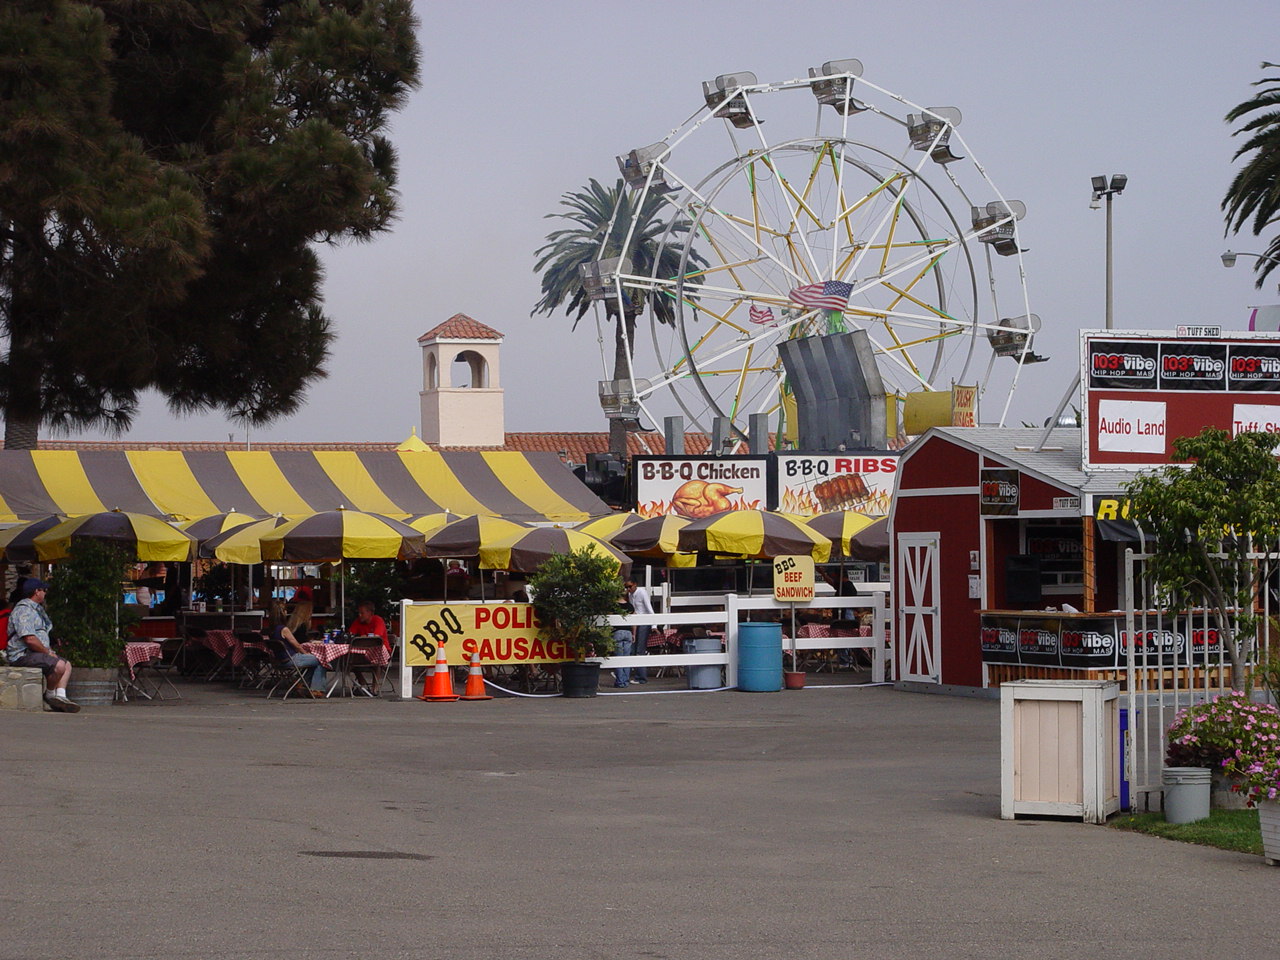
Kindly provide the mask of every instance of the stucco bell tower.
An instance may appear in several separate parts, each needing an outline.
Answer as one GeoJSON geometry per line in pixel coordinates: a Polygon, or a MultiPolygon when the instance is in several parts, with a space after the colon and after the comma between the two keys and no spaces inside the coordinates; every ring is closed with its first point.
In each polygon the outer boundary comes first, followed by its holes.
{"type": "Polygon", "coordinates": [[[423,350],[423,388],[421,392],[421,435],[426,442],[443,447],[502,447],[505,443],[504,401],[500,378],[499,355],[503,334],[459,312],[417,339],[423,350]]]}

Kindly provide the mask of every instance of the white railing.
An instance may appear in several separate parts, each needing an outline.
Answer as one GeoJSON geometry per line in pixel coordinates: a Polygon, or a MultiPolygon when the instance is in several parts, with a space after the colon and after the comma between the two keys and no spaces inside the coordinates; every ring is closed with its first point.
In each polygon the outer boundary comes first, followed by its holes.
{"type": "MultiPolygon", "coordinates": [[[[648,615],[615,615],[607,618],[610,626],[706,627],[709,633],[723,633],[724,649],[717,652],[675,653],[597,658],[603,669],[630,667],[683,667],[717,665],[725,668],[725,686],[736,687],[738,682],[738,627],[741,620],[749,622],[751,611],[773,611],[782,613],[783,653],[813,650],[859,649],[868,651],[872,665],[872,682],[884,682],[889,675],[892,659],[887,637],[887,584],[865,583],[858,586],[866,592],[854,597],[822,596],[800,609],[871,611],[869,636],[794,636],[802,630],[792,630],[791,613],[795,605],[778,602],[770,595],[744,597],[734,594],[677,595],[663,599],[666,610],[648,615]]],[[[411,670],[401,655],[401,697],[413,697],[411,670]]],[[[500,606],[504,601],[490,601],[500,606]]]]}

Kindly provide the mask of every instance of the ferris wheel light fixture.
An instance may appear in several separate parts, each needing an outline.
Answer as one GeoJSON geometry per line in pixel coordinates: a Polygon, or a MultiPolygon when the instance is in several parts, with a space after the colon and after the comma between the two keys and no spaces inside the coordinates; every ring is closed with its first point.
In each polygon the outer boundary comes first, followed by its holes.
{"type": "Polygon", "coordinates": [[[930,107],[920,114],[907,114],[908,135],[911,147],[917,150],[928,152],[932,160],[940,164],[947,164],[964,158],[953,151],[949,144],[951,131],[960,124],[962,117],[960,110],[954,107],[930,107]]]}
{"type": "Polygon", "coordinates": [[[866,105],[854,100],[851,95],[855,77],[860,77],[863,72],[863,65],[856,59],[826,61],[820,68],[809,67],[808,74],[812,81],[811,88],[819,104],[830,106],[843,116],[866,111],[866,105]]]}
{"type": "Polygon", "coordinates": [[[718,75],[713,81],[704,81],[702,85],[704,98],[708,107],[714,109],[714,116],[729,120],[731,124],[740,129],[750,128],[756,122],[751,113],[746,96],[741,88],[754,85],[758,82],[755,74],[748,71],[718,75]]]}
{"type": "Polygon", "coordinates": [[[650,190],[656,193],[668,193],[678,189],[666,181],[662,170],[658,163],[669,151],[668,145],[664,140],[647,146],[631,150],[628,154],[616,158],[621,173],[628,186],[633,189],[643,189],[648,180],[650,183],[650,190]]]}

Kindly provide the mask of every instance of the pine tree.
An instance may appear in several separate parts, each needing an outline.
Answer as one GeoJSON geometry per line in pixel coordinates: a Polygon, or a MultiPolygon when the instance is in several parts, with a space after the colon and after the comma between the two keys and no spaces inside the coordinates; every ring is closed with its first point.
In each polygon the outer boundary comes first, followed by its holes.
{"type": "Polygon", "coordinates": [[[388,226],[395,212],[396,153],[382,131],[417,81],[418,51],[411,0],[95,0],[17,0],[0,12],[0,200],[0,222],[8,227],[0,253],[0,319],[9,335],[9,350],[0,362],[0,398],[6,410],[6,446],[18,446],[39,427],[129,426],[141,389],[157,387],[177,412],[219,409],[244,422],[260,425],[298,409],[307,386],[322,375],[333,333],[322,308],[321,268],[312,244],[369,239],[388,226]],[[67,222],[83,226],[79,247],[66,242],[67,222]]]}

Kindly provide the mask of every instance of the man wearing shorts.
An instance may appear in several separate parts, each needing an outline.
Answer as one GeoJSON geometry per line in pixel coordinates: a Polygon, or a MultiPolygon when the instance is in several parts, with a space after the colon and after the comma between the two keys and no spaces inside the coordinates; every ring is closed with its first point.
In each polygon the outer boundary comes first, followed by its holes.
{"type": "Polygon", "coordinates": [[[44,607],[48,584],[32,577],[20,585],[23,598],[14,607],[9,617],[7,657],[10,665],[39,668],[45,677],[47,688],[43,698],[52,710],[60,712],[79,712],[79,705],[68,699],[66,693],[72,665],[52,652],[49,632],[53,625],[44,607]]]}

